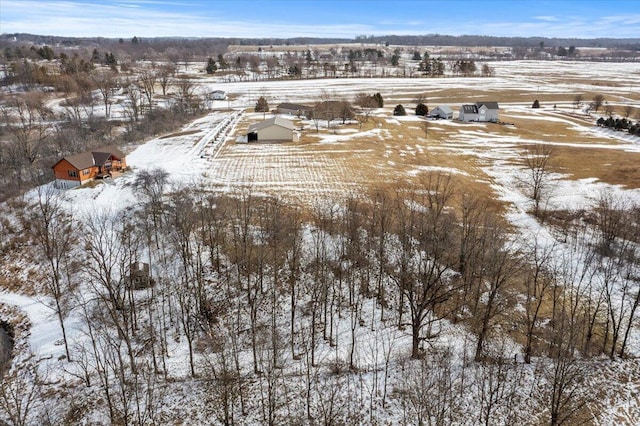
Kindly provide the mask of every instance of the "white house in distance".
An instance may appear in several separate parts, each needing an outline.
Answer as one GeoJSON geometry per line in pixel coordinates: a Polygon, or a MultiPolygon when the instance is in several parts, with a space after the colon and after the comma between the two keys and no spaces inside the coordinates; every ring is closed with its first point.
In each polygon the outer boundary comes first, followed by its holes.
{"type": "Polygon", "coordinates": [[[275,116],[262,122],[250,125],[245,136],[238,139],[237,142],[244,143],[256,141],[263,142],[278,142],[293,141],[294,132],[294,126],[291,121],[279,116],[275,116]]]}
{"type": "Polygon", "coordinates": [[[459,115],[459,120],[467,122],[477,121],[478,122],[498,122],[498,115],[499,107],[497,102],[477,102],[474,104],[468,104],[460,106],[459,115]]]}
{"type": "Polygon", "coordinates": [[[432,118],[441,119],[452,119],[453,117],[453,111],[449,106],[445,105],[440,105],[432,110],[428,115],[428,117],[432,118]]]}
{"type": "Polygon", "coordinates": [[[208,98],[211,100],[224,100],[226,99],[226,95],[225,91],[220,90],[216,90],[209,93],[208,98]]]}

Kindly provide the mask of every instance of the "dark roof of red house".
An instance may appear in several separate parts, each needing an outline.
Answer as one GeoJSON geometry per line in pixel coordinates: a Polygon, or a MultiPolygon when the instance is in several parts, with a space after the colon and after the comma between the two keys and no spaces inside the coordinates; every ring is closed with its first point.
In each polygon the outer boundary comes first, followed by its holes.
{"type": "Polygon", "coordinates": [[[115,157],[117,159],[121,159],[125,157],[123,153],[118,149],[114,147],[101,147],[89,152],[85,152],[66,157],[57,162],[53,167],[55,167],[60,161],[65,160],[78,170],[81,170],[89,168],[93,166],[103,166],[111,157],[115,157]]]}

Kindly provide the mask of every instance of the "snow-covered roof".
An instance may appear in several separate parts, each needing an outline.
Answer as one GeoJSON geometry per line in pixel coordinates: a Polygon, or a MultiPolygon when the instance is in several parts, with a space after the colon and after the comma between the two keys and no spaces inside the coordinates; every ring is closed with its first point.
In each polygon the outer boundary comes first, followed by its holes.
{"type": "Polygon", "coordinates": [[[440,105],[434,109],[434,111],[437,110],[441,111],[447,114],[453,113],[452,109],[449,106],[445,105],[440,105]]]}
{"type": "Polygon", "coordinates": [[[279,116],[274,116],[276,117],[271,118],[259,123],[254,124],[249,127],[247,132],[250,133],[269,127],[273,126],[273,125],[286,128],[290,130],[294,130],[294,126],[292,122],[286,119],[279,116]]]}

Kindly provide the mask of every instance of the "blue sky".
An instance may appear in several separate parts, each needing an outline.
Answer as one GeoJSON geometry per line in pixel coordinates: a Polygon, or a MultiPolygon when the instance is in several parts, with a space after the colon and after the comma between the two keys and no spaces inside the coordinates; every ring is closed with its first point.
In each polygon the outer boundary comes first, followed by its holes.
{"type": "Polygon", "coordinates": [[[359,35],[424,34],[518,36],[571,37],[582,38],[611,37],[619,38],[640,37],[640,0],[537,0],[384,0],[235,0],[0,0],[0,33],[12,33],[19,32],[61,36],[146,37],[169,36],[200,37],[329,37],[352,38],[359,35]]]}

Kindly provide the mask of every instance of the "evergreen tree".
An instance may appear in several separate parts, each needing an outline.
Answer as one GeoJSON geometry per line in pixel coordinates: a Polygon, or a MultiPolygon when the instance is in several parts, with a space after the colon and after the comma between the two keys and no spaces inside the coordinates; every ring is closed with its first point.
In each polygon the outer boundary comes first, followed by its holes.
{"type": "Polygon", "coordinates": [[[440,76],[444,75],[444,64],[440,58],[434,59],[429,59],[429,55],[425,51],[424,59],[419,65],[419,71],[423,72],[427,76],[432,76],[430,77],[440,76]]]}
{"type": "Polygon", "coordinates": [[[55,54],[52,48],[46,45],[37,50],[37,54],[42,58],[47,60],[51,60],[55,58],[55,54]]]}
{"type": "Polygon", "coordinates": [[[100,62],[100,54],[97,49],[94,48],[91,58],[91,62],[94,63],[100,62]]]}
{"type": "Polygon", "coordinates": [[[373,97],[376,102],[378,108],[382,108],[384,106],[384,102],[383,98],[379,92],[374,95],[373,96],[373,97]]]}
{"type": "Polygon", "coordinates": [[[399,104],[394,108],[393,113],[394,116],[407,116],[406,111],[403,105],[399,104]]]}
{"type": "Polygon", "coordinates": [[[533,102],[532,107],[532,108],[536,109],[541,107],[540,106],[539,102],[537,99],[533,102]]]}
{"type": "Polygon", "coordinates": [[[118,63],[113,53],[105,53],[105,59],[104,61],[105,65],[111,66],[115,66],[118,63]]]}
{"type": "Polygon", "coordinates": [[[206,69],[207,74],[214,74],[217,70],[217,66],[215,60],[209,56],[207,64],[206,69]]]}
{"type": "Polygon", "coordinates": [[[418,103],[415,110],[415,114],[418,116],[426,116],[428,113],[428,106],[423,103],[418,103]]]}
{"type": "Polygon", "coordinates": [[[419,65],[418,70],[422,72],[427,76],[432,74],[432,62],[428,59],[424,59],[419,65]]]}
{"type": "Polygon", "coordinates": [[[269,111],[269,107],[267,99],[263,96],[259,97],[256,103],[255,110],[255,112],[267,112],[269,111]]]}

